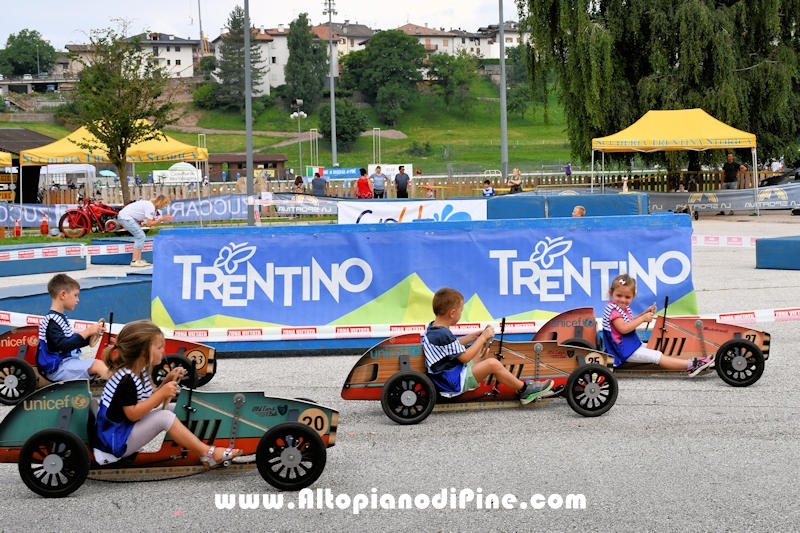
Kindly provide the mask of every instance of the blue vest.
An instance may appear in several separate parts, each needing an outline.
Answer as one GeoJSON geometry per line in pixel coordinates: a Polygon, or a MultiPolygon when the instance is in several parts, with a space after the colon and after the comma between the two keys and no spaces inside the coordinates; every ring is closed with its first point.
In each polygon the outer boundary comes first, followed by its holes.
{"type": "Polygon", "coordinates": [[[622,335],[621,341],[616,343],[611,332],[610,314],[612,310],[616,309],[622,316],[625,322],[631,321],[627,312],[617,305],[613,303],[609,303],[604,310],[603,323],[603,335],[605,343],[606,352],[614,356],[614,366],[619,366],[623,364],[642,344],[635,330],[622,335]]]}
{"type": "Polygon", "coordinates": [[[46,334],[49,324],[52,320],[56,320],[65,337],[71,338],[75,334],[70,325],[61,315],[50,311],[39,324],[39,343],[37,349],[36,361],[37,367],[40,373],[46,376],[56,371],[59,367],[62,360],[68,357],[79,357],[81,354],[80,348],[69,353],[53,352],[48,348],[46,334]]]}
{"type": "MultiPolygon", "coordinates": [[[[146,368],[139,377],[133,374],[130,369],[125,368],[116,372],[108,382],[103,390],[96,419],[97,449],[113,456],[117,460],[125,455],[127,448],[127,440],[135,424],[126,418],[119,422],[110,421],[107,417],[107,411],[120,382],[127,374],[132,377],[137,389],[137,402],[141,402],[152,395],[152,386],[146,368]]],[[[113,462],[109,459],[105,462],[113,462]]]]}

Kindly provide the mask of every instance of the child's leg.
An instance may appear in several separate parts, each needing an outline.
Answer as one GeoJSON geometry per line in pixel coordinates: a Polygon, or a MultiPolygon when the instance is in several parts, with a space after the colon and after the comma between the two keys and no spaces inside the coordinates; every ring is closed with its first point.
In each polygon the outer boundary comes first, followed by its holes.
{"type": "Polygon", "coordinates": [[[87,372],[92,376],[97,376],[103,379],[108,379],[108,368],[104,361],[97,359],[95,359],[87,372]]]}
{"type": "Polygon", "coordinates": [[[685,360],[677,358],[667,357],[663,356],[662,352],[655,350],[649,349],[642,345],[628,358],[626,362],[639,363],[656,364],[663,368],[671,370],[686,370],[689,363],[685,360]]]}
{"type": "MultiPolygon", "coordinates": [[[[181,423],[179,419],[175,417],[171,427],[166,431],[175,442],[181,446],[197,454],[198,456],[203,457],[208,453],[210,446],[201,441],[181,423]]],[[[214,450],[213,457],[216,462],[221,461],[225,452],[224,448],[219,447],[214,450]]],[[[238,449],[233,449],[233,457],[241,455],[242,451],[238,449]]]]}
{"type": "Polygon", "coordinates": [[[526,384],[511,374],[502,364],[498,359],[491,358],[482,360],[473,364],[472,369],[473,376],[479,382],[483,381],[488,376],[494,374],[498,382],[507,386],[516,391],[521,390],[526,384]]]}
{"type": "Polygon", "coordinates": [[[158,411],[152,411],[136,422],[126,442],[127,448],[125,456],[131,455],[150,442],[160,433],[168,430],[177,419],[171,410],[162,410],[158,411]]]}

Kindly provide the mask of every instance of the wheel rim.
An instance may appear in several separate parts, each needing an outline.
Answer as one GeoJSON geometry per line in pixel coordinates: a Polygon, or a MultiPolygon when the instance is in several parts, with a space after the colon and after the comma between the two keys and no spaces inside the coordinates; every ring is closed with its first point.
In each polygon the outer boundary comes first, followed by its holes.
{"type": "Polygon", "coordinates": [[[67,237],[76,238],[83,236],[90,231],[88,218],[83,212],[68,212],[63,220],[68,224],[62,224],[61,230],[67,237]]]}
{"type": "Polygon", "coordinates": [[[739,381],[744,381],[753,377],[757,371],[757,359],[753,352],[746,345],[737,344],[729,347],[717,356],[715,364],[719,365],[723,373],[732,380],[739,381]]]}
{"type": "Polygon", "coordinates": [[[302,434],[296,434],[290,431],[276,436],[269,444],[266,450],[266,465],[271,476],[284,483],[299,483],[305,478],[311,476],[313,471],[318,468],[321,460],[320,453],[313,445],[312,441],[302,434]]]}
{"type": "Polygon", "coordinates": [[[571,392],[577,404],[583,408],[591,411],[600,409],[605,406],[609,399],[611,394],[611,384],[607,377],[598,372],[587,372],[580,376],[576,381],[571,392]]]}
{"type": "Polygon", "coordinates": [[[27,372],[23,366],[13,361],[8,363],[3,363],[0,367],[0,400],[4,403],[15,403],[19,401],[30,393],[35,385],[33,379],[32,373],[27,372]]]}
{"type": "Polygon", "coordinates": [[[66,490],[74,483],[79,482],[79,472],[83,466],[81,454],[68,443],[61,439],[55,438],[41,438],[35,443],[33,451],[26,458],[20,457],[20,461],[23,466],[29,469],[32,479],[42,492],[57,492],[66,490]]]}
{"type": "Polygon", "coordinates": [[[170,372],[177,367],[185,368],[185,377],[179,382],[181,386],[187,387],[191,387],[192,383],[192,374],[194,370],[192,363],[184,357],[176,355],[167,355],[159,365],[153,367],[152,377],[154,385],[159,386],[170,372]]]}
{"type": "Polygon", "coordinates": [[[401,418],[413,418],[419,416],[425,410],[430,399],[428,392],[425,388],[422,383],[412,378],[400,380],[392,384],[388,396],[388,406],[395,415],[401,418]]]}

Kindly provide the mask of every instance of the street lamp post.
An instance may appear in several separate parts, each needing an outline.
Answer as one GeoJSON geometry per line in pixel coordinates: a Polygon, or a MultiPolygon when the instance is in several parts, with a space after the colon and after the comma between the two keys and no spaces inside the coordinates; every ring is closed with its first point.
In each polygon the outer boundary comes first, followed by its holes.
{"type": "Polygon", "coordinates": [[[335,101],[334,90],[334,55],[333,40],[332,15],[338,14],[335,8],[335,4],[334,0],[324,0],[325,9],[323,15],[327,14],[329,17],[329,49],[330,71],[330,88],[331,140],[332,162],[332,167],[338,167],[336,128],[335,101]]]}
{"type": "Polygon", "coordinates": [[[38,44],[36,44],[37,60],[37,76],[40,76],[40,68],[39,53],[39,49],[38,44]]]}
{"type": "Polygon", "coordinates": [[[298,125],[298,139],[299,161],[300,173],[299,175],[303,176],[302,153],[301,129],[301,125],[300,123],[301,119],[307,118],[307,114],[299,109],[303,105],[303,100],[300,99],[292,100],[291,107],[297,110],[289,116],[293,119],[297,117],[298,125]]]}
{"type": "Polygon", "coordinates": [[[500,78],[500,111],[501,133],[501,171],[504,181],[508,176],[508,168],[509,164],[508,147],[507,107],[506,80],[505,49],[504,18],[503,11],[503,0],[499,0],[499,42],[500,78]]]}

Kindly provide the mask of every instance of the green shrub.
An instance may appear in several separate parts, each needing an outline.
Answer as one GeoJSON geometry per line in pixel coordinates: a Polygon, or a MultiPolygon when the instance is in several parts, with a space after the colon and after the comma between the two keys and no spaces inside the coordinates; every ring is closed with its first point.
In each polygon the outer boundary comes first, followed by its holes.
{"type": "Polygon", "coordinates": [[[199,84],[193,92],[193,100],[196,106],[202,109],[213,109],[219,106],[218,94],[219,90],[219,85],[215,83],[211,82],[209,83],[205,83],[199,84]]]}
{"type": "Polygon", "coordinates": [[[417,157],[427,157],[433,154],[434,150],[429,141],[425,141],[424,143],[418,143],[417,141],[413,141],[410,146],[410,147],[406,149],[406,154],[410,156],[417,157]]]}

